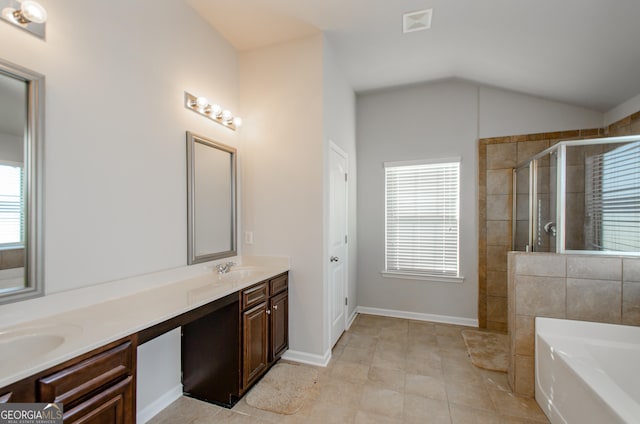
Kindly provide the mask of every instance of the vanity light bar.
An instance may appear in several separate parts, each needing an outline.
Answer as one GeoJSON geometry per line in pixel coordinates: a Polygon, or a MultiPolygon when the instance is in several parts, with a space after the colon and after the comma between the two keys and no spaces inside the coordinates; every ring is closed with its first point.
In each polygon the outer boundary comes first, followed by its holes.
{"type": "Polygon", "coordinates": [[[235,131],[239,127],[242,125],[242,118],[235,116],[228,110],[223,110],[221,106],[217,104],[210,104],[207,98],[195,96],[185,91],[185,107],[222,125],[235,131]]]}

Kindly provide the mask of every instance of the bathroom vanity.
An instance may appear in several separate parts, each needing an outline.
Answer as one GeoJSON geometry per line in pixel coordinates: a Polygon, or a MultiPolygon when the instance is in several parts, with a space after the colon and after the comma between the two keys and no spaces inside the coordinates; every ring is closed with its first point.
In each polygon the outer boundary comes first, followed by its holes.
{"type": "MultiPolygon", "coordinates": [[[[0,329],[0,358],[0,402],[63,402],[65,423],[136,423],[136,347],[178,327],[182,327],[182,361],[184,394],[230,407],[280,358],[288,346],[288,260],[277,259],[273,262],[263,260],[262,264],[238,266],[236,271],[223,275],[212,273],[211,265],[203,264],[184,268],[194,275],[167,283],[185,270],[164,272],[165,283],[154,288],[150,276],[139,277],[137,292],[121,297],[0,329]],[[14,355],[9,350],[13,343],[24,348],[35,342],[42,353],[33,355],[14,355]]],[[[41,298],[34,301],[37,307],[52,300],[41,298]]],[[[100,294],[106,287],[95,287],[96,294],[100,294]]]]}

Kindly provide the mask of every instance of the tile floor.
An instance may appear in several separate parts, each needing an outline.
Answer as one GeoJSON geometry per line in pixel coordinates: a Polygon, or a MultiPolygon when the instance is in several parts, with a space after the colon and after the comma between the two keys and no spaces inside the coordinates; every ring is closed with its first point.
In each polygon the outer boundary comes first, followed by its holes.
{"type": "Polygon", "coordinates": [[[521,424],[549,423],[533,399],[520,398],[511,393],[508,386],[506,374],[482,370],[471,365],[460,331],[466,327],[368,315],[359,315],[350,329],[342,337],[334,349],[331,361],[327,368],[320,368],[318,381],[303,408],[294,415],[285,416],[253,408],[241,399],[232,411],[185,397],[179,399],[151,420],[150,424],[168,424],[173,423],[196,424],[222,423],[237,424],[251,423],[264,424],[283,423],[334,424],[392,423],[421,424],[439,423],[456,424],[521,424]]]}

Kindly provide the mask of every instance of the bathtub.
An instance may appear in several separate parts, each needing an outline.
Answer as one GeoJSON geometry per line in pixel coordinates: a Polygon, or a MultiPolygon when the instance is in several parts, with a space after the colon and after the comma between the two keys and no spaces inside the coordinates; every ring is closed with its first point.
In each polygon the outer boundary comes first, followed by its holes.
{"type": "Polygon", "coordinates": [[[574,424],[614,424],[619,423],[640,424],[640,327],[546,318],[535,318],[535,397],[537,402],[553,424],[561,423],[574,424]]]}

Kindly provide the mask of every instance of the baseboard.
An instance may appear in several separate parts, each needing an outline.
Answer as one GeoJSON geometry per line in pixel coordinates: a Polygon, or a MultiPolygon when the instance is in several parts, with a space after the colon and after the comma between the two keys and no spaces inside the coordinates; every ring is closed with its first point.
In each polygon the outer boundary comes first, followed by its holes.
{"type": "Polygon", "coordinates": [[[358,306],[357,311],[358,313],[408,319],[423,321],[428,321],[441,323],[452,324],[474,327],[478,327],[478,320],[469,318],[441,315],[420,313],[385,309],[358,306]]]}
{"type": "Polygon", "coordinates": [[[355,320],[357,316],[358,312],[358,308],[356,307],[351,315],[348,319],[345,331],[348,331],[355,320]]]}
{"type": "Polygon", "coordinates": [[[152,403],[137,413],[136,422],[139,424],[144,424],[180,397],[183,395],[183,388],[181,384],[179,384],[161,396],[152,403]]]}
{"type": "Polygon", "coordinates": [[[294,351],[289,349],[282,355],[282,359],[290,361],[312,365],[317,366],[326,367],[331,359],[331,352],[330,348],[324,355],[319,355],[298,351],[294,351]]]}

